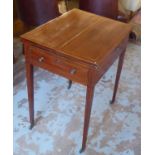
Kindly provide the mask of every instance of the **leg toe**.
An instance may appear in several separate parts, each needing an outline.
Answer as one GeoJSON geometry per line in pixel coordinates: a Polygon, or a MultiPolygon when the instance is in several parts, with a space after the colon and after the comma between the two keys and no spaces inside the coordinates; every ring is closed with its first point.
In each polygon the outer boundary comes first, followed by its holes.
{"type": "Polygon", "coordinates": [[[85,149],[83,148],[81,148],[79,152],[79,153],[83,153],[85,149]]]}
{"type": "Polygon", "coordinates": [[[114,104],[114,101],[110,100],[110,104],[114,104]]]}
{"type": "Polygon", "coordinates": [[[32,123],[29,128],[31,131],[34,126],[34,123],[32,123]]]}

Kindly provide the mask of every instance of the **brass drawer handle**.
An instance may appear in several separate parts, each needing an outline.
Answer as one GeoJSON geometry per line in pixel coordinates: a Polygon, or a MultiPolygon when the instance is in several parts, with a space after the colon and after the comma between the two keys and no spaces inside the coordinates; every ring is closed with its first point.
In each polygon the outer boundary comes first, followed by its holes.
{"type": "Polygon", "coordinates": [[[75,69],[71,69],[70,72],[70,74],[74,75],[75,73],[76,75],[77,70],[75,69]]]}
{"type": "Polygon", "coordinates": [[[38,60],[40,62],[42,62],[46,59],[44,57],[40,57],[38,60]]]}

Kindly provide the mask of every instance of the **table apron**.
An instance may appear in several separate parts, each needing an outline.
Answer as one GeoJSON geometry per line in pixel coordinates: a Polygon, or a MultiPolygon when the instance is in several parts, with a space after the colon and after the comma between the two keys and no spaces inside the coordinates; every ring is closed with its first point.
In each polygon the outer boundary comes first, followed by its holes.
{"type": "Polygon", "coordinates": [[[67,71],[63,70],[60,66],[49,64],[44,63],[40,63],[37,61],[33,60],[29,60],[29,64],[30,63],[34,66],[47,70],[53,73],[64,77],[75,82],[77,82],[81,84],[86,85],[88,84],[88,71],[84,70],[83,72],[77,71],[76,75],[72,74],[71,74],[67,71]]]}

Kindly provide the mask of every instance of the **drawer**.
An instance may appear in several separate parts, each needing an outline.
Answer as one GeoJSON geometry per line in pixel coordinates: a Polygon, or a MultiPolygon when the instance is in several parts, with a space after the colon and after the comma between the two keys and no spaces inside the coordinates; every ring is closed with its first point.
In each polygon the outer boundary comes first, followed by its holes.
{"type": "Polygon", "coordinates": [[[36,47],[32,46],[30,48],[30,58],[34,61],[36,61],[40,63],[53,64],[56,60],[56,55],[52,55],[47,53],[46,51],[36,47]]]}
{"type": "Polygon", "coordinates": [[[52,72],[65,77],[76,82],[79,82],[83,84],[87,84],[87,77],[88,69],[83,66],[79,63],[75,62],[71,60],[55,54],[50,53],[45,50],[41,49],[37,47],[32,46],[30,49],[30,58],[33,64],[37,66],[48,70],[52,72]]]}

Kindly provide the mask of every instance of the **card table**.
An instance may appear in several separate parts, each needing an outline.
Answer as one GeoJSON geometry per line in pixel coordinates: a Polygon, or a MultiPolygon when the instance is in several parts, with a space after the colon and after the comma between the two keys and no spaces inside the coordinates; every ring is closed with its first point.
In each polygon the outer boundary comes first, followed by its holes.
{"type": "Polygon", "coordinates": [[[31,124],[30,128],[34,127],[34,92],[33,67],[36,66],[42,68],[56,74],[64,77],[70,80],[70,86],[72,81],[77,82],[86,86],[86,98],[84,118],[84,124],[82,146],[80,152],[85,151],[90,118],[91,110],[93,98],[94,90],[96,84],[102,77],[115,61],[118,57],[119,58],[117,71],[113,95],[112,99],[110,103],[114,103],[123,64],[124,57],[126,48],[128,41],[128,37],[131,30],[131,25],[127,24],[103,17],[77,9],[74,9],[38,27],[33,30],[22,35],[21,38],[24,45],[25,60],[26,66],[26,74],[28,94],[30,122],[31,124]]]}

